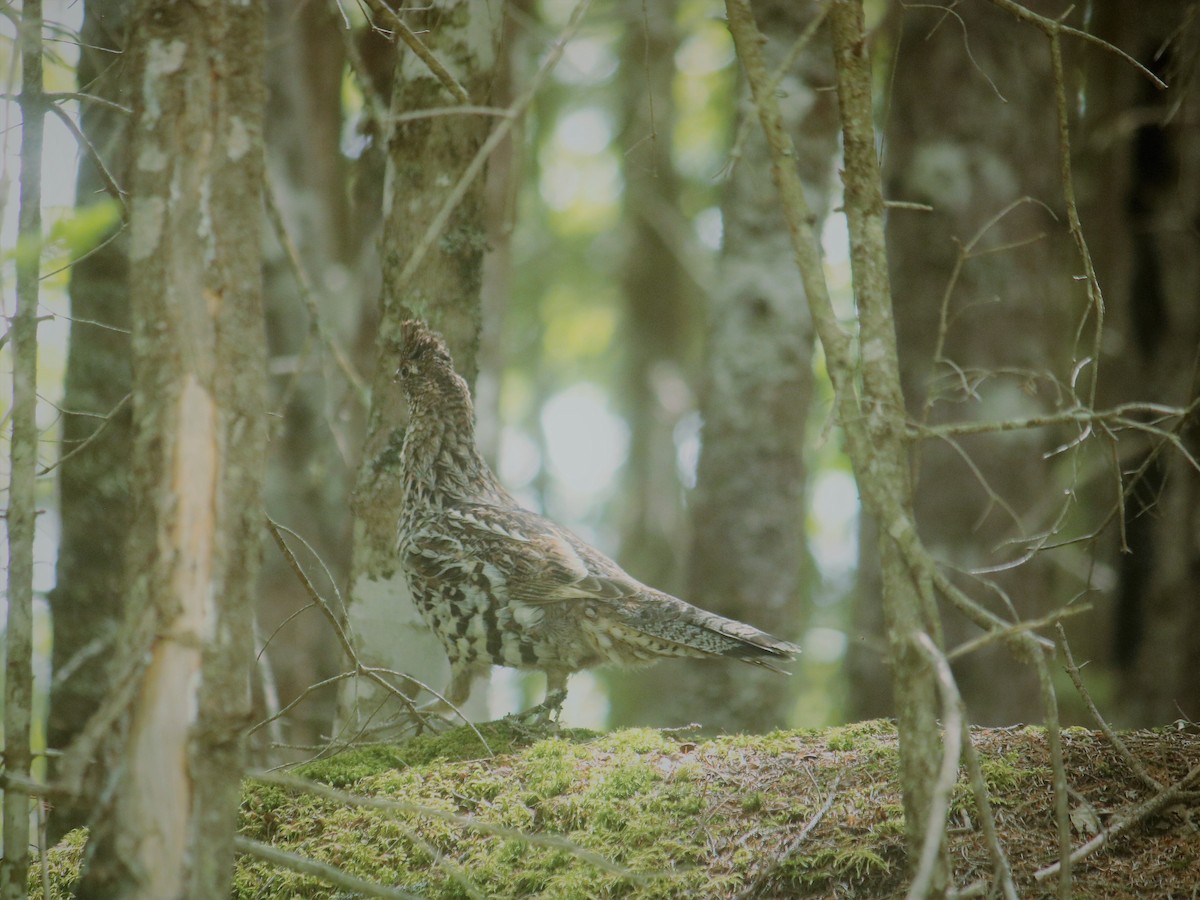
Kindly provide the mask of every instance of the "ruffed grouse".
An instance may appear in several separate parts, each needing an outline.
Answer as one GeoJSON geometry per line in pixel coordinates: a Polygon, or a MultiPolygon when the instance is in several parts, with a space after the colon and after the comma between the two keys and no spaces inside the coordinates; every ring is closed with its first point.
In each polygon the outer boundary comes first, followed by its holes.
{"type": "Polygon", "coordinates": [[[547,679],[546,709],[561,706],[569,674],[596,665],[643,666],[665,657],[731,657],[779,671],[773,663],[793,658],[800,648],[748,625],[706,611],[640,583],[571,532],[519,506],[498,481],[475,447],[473,406],[466,383],[456,372],[444,341],[421,322],[412,320],[403,323],[401,360],[397,375],[409,402],[410,420],[402,443],[403,502],[398,531],[398,551],[413,598],[449,656],[452,676],[444,698],[456,707],[467,698],[473,679],[494,664],[545,671],[547,679]]]}

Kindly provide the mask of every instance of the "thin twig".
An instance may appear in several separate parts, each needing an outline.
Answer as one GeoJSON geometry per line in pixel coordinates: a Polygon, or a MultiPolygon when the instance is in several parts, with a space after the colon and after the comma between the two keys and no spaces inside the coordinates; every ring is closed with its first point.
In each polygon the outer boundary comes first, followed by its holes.
{"type": "Polygon", "coordinates": [[[1030,655],[1036,670],[1043,704],[1043,713],[1053,777],[1054,807],[1059,854],[1058,883],[1058,900],[1070,900],[1072,892],[1071,847],[1071,825],[1069,812],[1069,790],[1066,776],[1057,700],[1048,665],[1043,654],[1035,653],[1030,655]]]}
{"type": "MultiPolygon", "coordinates": [[[[579,0],[563,30],[558,36],[526,90],[509,108],[509,115],[501,119],[477,152],[445,199],[420,240],[415,246],[397,280],[397,289],[403,291],[446,226],[451,216],[492,153],[505,138],[535,98],[543,83],[558,63],[568,41],[576,34],[591,0],[579,0]]],[[[380,0],[367,0],[374,3],[380,0]]]]}
{"type": "Polygon", "coordinates": [[[128,220],[129,212],[125,199],[125,193],[115,179],[97,149],[83,132],[75,121],[66,111],[56,104],[50,104],[47,108],[61,120],[80,146],[84,148],[96,167],[107,192],[120,205],[122,221],[128,220]]]}
{"type": "Polygon", "coordinates": [[[1169,86],[1151,71],[1123,50],[1097,36],[1066,25],[1055,19],[1040,15],[1011,0],[991,0],[994,4],[1014,15],[1018,19],[1034,25],[1050,37],[1060,34],[1066,34],[1096,45],[1109,52],[1115,54],[1135,68],[1161,90],[1165,89],[1169,86]]]}
{"type": "Polygon", "coordinates": [[[962,700],[945,656],[926,633],[917,633],[912,637],[918,649],[929,661],[935,673],[942,702],[943,736],[943,756],[937,780],[930,793],[930,806],[927,815],[926,828],[917,870],[907,894],[908,900],[919,900],[929,895],[946,835],[946,821],[952,791],[957,780],[958,765],[962,750],[964,718],[962,700]]]}
{"type": "Polygon", "coordinates": [[[403,21],[398,13],[381,0],[364,0],[372,11],[387,18],[394,28],[394,32],[426,65],[430,71],[456,99],[465,104],[471,103],[471,98],[465,89],[411,29],[403,21]]]}
{"type": "Polygon", "coordinates": [[[743,900],[758,895],[759,890],[791,857],[828,813],[836,799],[841,780],[840,772],[829,790],[822,805],[785,849],[774,858],[771,863],[752,878],[736,896],[733,900],[743,900]]]}
{"type": "Polygon", "coordinates": [[[39,476],[44,476],[60,466],[84,450],[97,440],[123,410],[132,401],[132,393],[127,393],[110,412],[103,416],[101,424],[94,429],[91,433],[69,452],[63,455],[56,461],[42,468],[39,472],[39,476]]]}
{"type": "MultiPolygon", "coordinates": [[[[1200,765],[1196,765],[1185,774],[1179,781],[1117,817],[1114,822],[1094,837],[1069,854],[1069,863],[1075,863],[1095,852],[1122,834],[1133,826],[1149,819],[1165,807],[1187,796],[1193,783],[1200,782],[1200,765]]],[[[1062,864],[1061,860],[1036,871],[1033,878],[1038,881],[1043,881],[1059,872],[1062,864]]]]}
{"type": "Polygon", "coordinates": [[[983,834],[993,861],[993,875],[1003,891],[1006,900],[1017,900],[1017,894],[1009,861],[1000,842],[979,755],[971,741],[969,727],[964,716],[963,727],[964,733],[963,737],[964,755],[983,834]]]}
{"type": "Polygon", "coordinates": [[[1149,774],[1128,748],[1124,742],[1101,715],[1083,681],[1078,667],[1074,659],[1062,625],[1058,623],[1059,646],[1063,649],[1066,665],[1066,670],[1073,683],[1092,715],[1098,726],[1110,744],[1130,769],[1144,785],[1153,790],[1160,791],[1164,789],[1163,785],[1149,774]]]}
{"type": "MultiPolygon", "coordinates": [[[[780,63],[770,75],[765,90],[775,93],[783,79],[794,67],[801,54],[810,42],[825,19],[833,0],[823,0],[811,14],[811,18],[780,63]]],[[[720,174],[726,179],[731,178],[734,170],[741,159],[750,130],[756,120],[755,115],[742,115],[737,130],[727,161],[720,174]]]]}
{"type": "MultiPolygon", "coordinates": [[[[336,615],[312,583],[287,544],[281,532],[285,530],[299,538],[294,532],[286,528],[267,516],[268,528],[289,566],[300,581],[313,604],[318,607],[332,627],[342,649],[353,668],[354,673],[382,687],[384,691],[398,698],[415,721],[423,722],[425,713],[407,694],[383,676],[391,671],[364,665],[336,615]]],[[[474,724],[462,712],[439,693],[425,685],[420,685],[446,704],[473,732],[489,755],[495,755],[486,739],[474,724]]],[[[417,680],[407,675],[400,675],[406,680],[420,684],[417,680]]]]}

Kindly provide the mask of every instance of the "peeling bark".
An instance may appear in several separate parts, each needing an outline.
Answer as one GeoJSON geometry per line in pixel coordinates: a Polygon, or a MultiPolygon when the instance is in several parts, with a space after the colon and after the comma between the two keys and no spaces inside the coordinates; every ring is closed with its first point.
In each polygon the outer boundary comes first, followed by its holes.
{"type": "Polygon", "coordinates": [[[122,651],[136,680],[123,747],[114,762],[112,807],[93,820],[92,857],[79,893],[83,897],[226,897],[230,889],[234,824],[243,758],[241,732],[249,718],[253,586],[260,559],[261,491],[266,448],[265,345],[261,304],[261,217],[264,12],[262,1],[204,7],[145,0],[138,5],[132,53],[138,74],[131,145],[131,286],[134,376],[133,524],[127,554],[128,616],[122,651]]]}

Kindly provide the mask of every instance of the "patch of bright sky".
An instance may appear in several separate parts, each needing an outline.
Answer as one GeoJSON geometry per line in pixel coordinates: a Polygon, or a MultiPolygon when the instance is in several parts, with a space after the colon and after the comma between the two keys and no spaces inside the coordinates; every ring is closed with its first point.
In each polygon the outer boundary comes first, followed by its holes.
{"type": "Polygon", "coordinates": [[[618,59],[613,49],[612,41],[606,38],[594,35],[581,35],[570,41],[564,49],[563,56],[555,70],[554,76],[559,82],[570,85],[594,85],[609,80],[618,69],[618,59]]]}
{"type": "MultiPolygon", "coordinates": [[[[539,183],[540,194],[548,207],[558,213],[570,213],[580,230],[592,231],[615,224],[623,184],[617,161],[609,154],[568,158],[557,156],[544,165],[539,183]]],[[[563,225],[569,235],[571,221],[564,221],[563,225]]]]}
{"type": "Polygon", "coordinates": [[[554,141],[562,149],[576,155],[591,155],[603,153],[609,146],[613,137],[613,130],[609,114],[599,107],[589,106],[569,112],[559,120],[555,128],[554,141]]]}
{"type": "Polygon", "coordinates": [[[702,418],[696,409],[682,416],[677,422],[673,432],[673,439],[676,451],[676,467],[680,481],[687,490],[695,487],[701,443],[702,418]]]}
{"type": "Polygon", "coordinates": [[[815,475],[811,489],[809,543],[814,560],[826,580],[844,579],[854,572],[858,557],[858,520],[860,504],[856,482],[850,473],[839,469],[825,469],[815,475]]]}
{"type": "Polygon", "coordinates": [[[698,212],[693,219],[693,226],[697,239],[705,249],[716,252],[721,249],[723,237],[723,217],[720,208],[713,205],[698,212]]]}
{"type": "Polygon", "coordinates": [[[624,420],[609,409],[608,394],[594,384],[583,382],[571,386],[551,397],[541,410],[541,422],[545,435],[549,469],[566,493],[593,502],[609,489],[628,452],[628,427],[624,420]]]}

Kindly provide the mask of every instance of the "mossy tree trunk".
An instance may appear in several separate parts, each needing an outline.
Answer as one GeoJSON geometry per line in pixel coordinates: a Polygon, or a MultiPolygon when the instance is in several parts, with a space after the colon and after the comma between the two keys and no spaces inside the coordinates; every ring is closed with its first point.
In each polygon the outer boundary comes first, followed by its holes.
{"type": "MultiPolygon", "coordinates": [[[[37,391],[39,274],[42,243],[41,187],[45,102],[43,91],[42,0],[24,3],[19,25],[22,86],[19,100],[22,114],[20,170],[19,251],[16,262],[17,306],[9,336],[13,343],[10,465],[6,514],[7,559],[4,690],[4,774],[28,780],[32,757],[33,711],[33,578],[38,454],[37,391]]],[[[29,863],[30,795],[8,782],[3,793],[3,856],[0,860],[0,898],[14,900],[22,897],[29,863]]]]}
{"type": "MultiPolygon", "coordinates": [[[[879,543],[885,616],[900,737],[900,758],[907,836],[912,860],[918,857],[928,826],[941,827],[929,818],[941,746],[937,719],[937,691],[932,662],[920,651],[922,637],[939,643],[941,632],[932,595],[932,563],[915,535],[903,405],[883,224],[884,207],[874,134],[870,58],[862,5],[856,0],[835,0],[829,10],[844,151],[845,210],[848,222],[857,317],[857,348],[835,313],[824,276],[815,221],[795,166],[796,153],[787,134],[760,46],[761,39],[747,0],[726,0],[730,24],[770,148],[774,180],[779,189],[795,257],[834,388],[836,407],[866,510],[884,522],[879,543]]],[[[943,842],[935,843],[926,876],[931,894],[944,893],[947,869],[943,842]]]]}
{"type": "Polygon", "coordinates": [[[144,0],[138,4],[131,50],[137,86],[133,99],[130,246],[134,378],[133,517],[127,557],[127,621],[121,649],[129,691],[122,745],[113,763],[111,805],[93,818],[93,852],[79,895],[85,897],[181,898],[229,896],[234,829],[243,759],[242,731],[248,722],[253,587],[259,566],[262,526],[261,490],[266,452],[265,341],[261,305],[261,218],[264,15],[263,0],[206,6],[144,0]]]}
{"type": "MultiPolygon", "coordinates": [[[[118,549],[125,544],[130,518],[131,405],[126,399],[131,391],[128,229],[123,229],[72,266],[69,289],[73,321],[68,344],[63,406],[62,457],[66,457],[101,426],[104,431],[84,450],[65,459],[58,470],[61,535],[54,588],[49,596],[53,627],[52,672],[46,745],[60,751],[69,746],[108,691],[108,668],[121,620],[123,604],[123,558],[118,549]]],[[[77,78],[79,91],[119,104],[130,102],[132,69],[125,54],[132,9],[124,0],[88,0],[84,8],[77,78]]],[[[80,108],[80,128],[119,185],[128,185],[129,114],[108,105],[85,101],[80,108]]],[[[76,206],[82,211],[119,200],[106,194],[104,179],[91,154],[81,153],[77,179],[76,206]]],[[[85,822],[99,785],[91,784],[81,798],[62,798],[53,805],[49,825],[50,841],[85,822]]]]}
{"type": "MultiPolygon", "coordinates": [[[[349,616],[353,640],[361,663],[402,670],[438,690],[444,688],[448,670],[445,654],[414,606],[396,555],[396,532],[401,496],[397,459],[407,412],[396,378],[399,323],[410,317],[422,318],[445,337],[461,374],[473,384],[479,340],[481,276],[486,237],[483,178],[476,179],[457,206],[443,231],[434,236],[421,265],[410,274],[405,271],[415,248],[425,243],[430,224],[488,134],[495,120],[475,113],[450,114],[394,121],[388,135],[381,256],[383,278],[381,312],[377,336],[377,356],[363,457],[354,494],[354,525],[349,616]]],[[[489,105],[502,25],[500,7],[458,0],[425,12],[404,14],[406,21],[466,91],[472,105],[489,105]]],[[[391,108],[393,116],[460,103],[416,55],[399,46],[391,108]]],[[[338,704],[343,722],[381,721],[368,686],[360,681],[343,690],[338,704]]]]}

